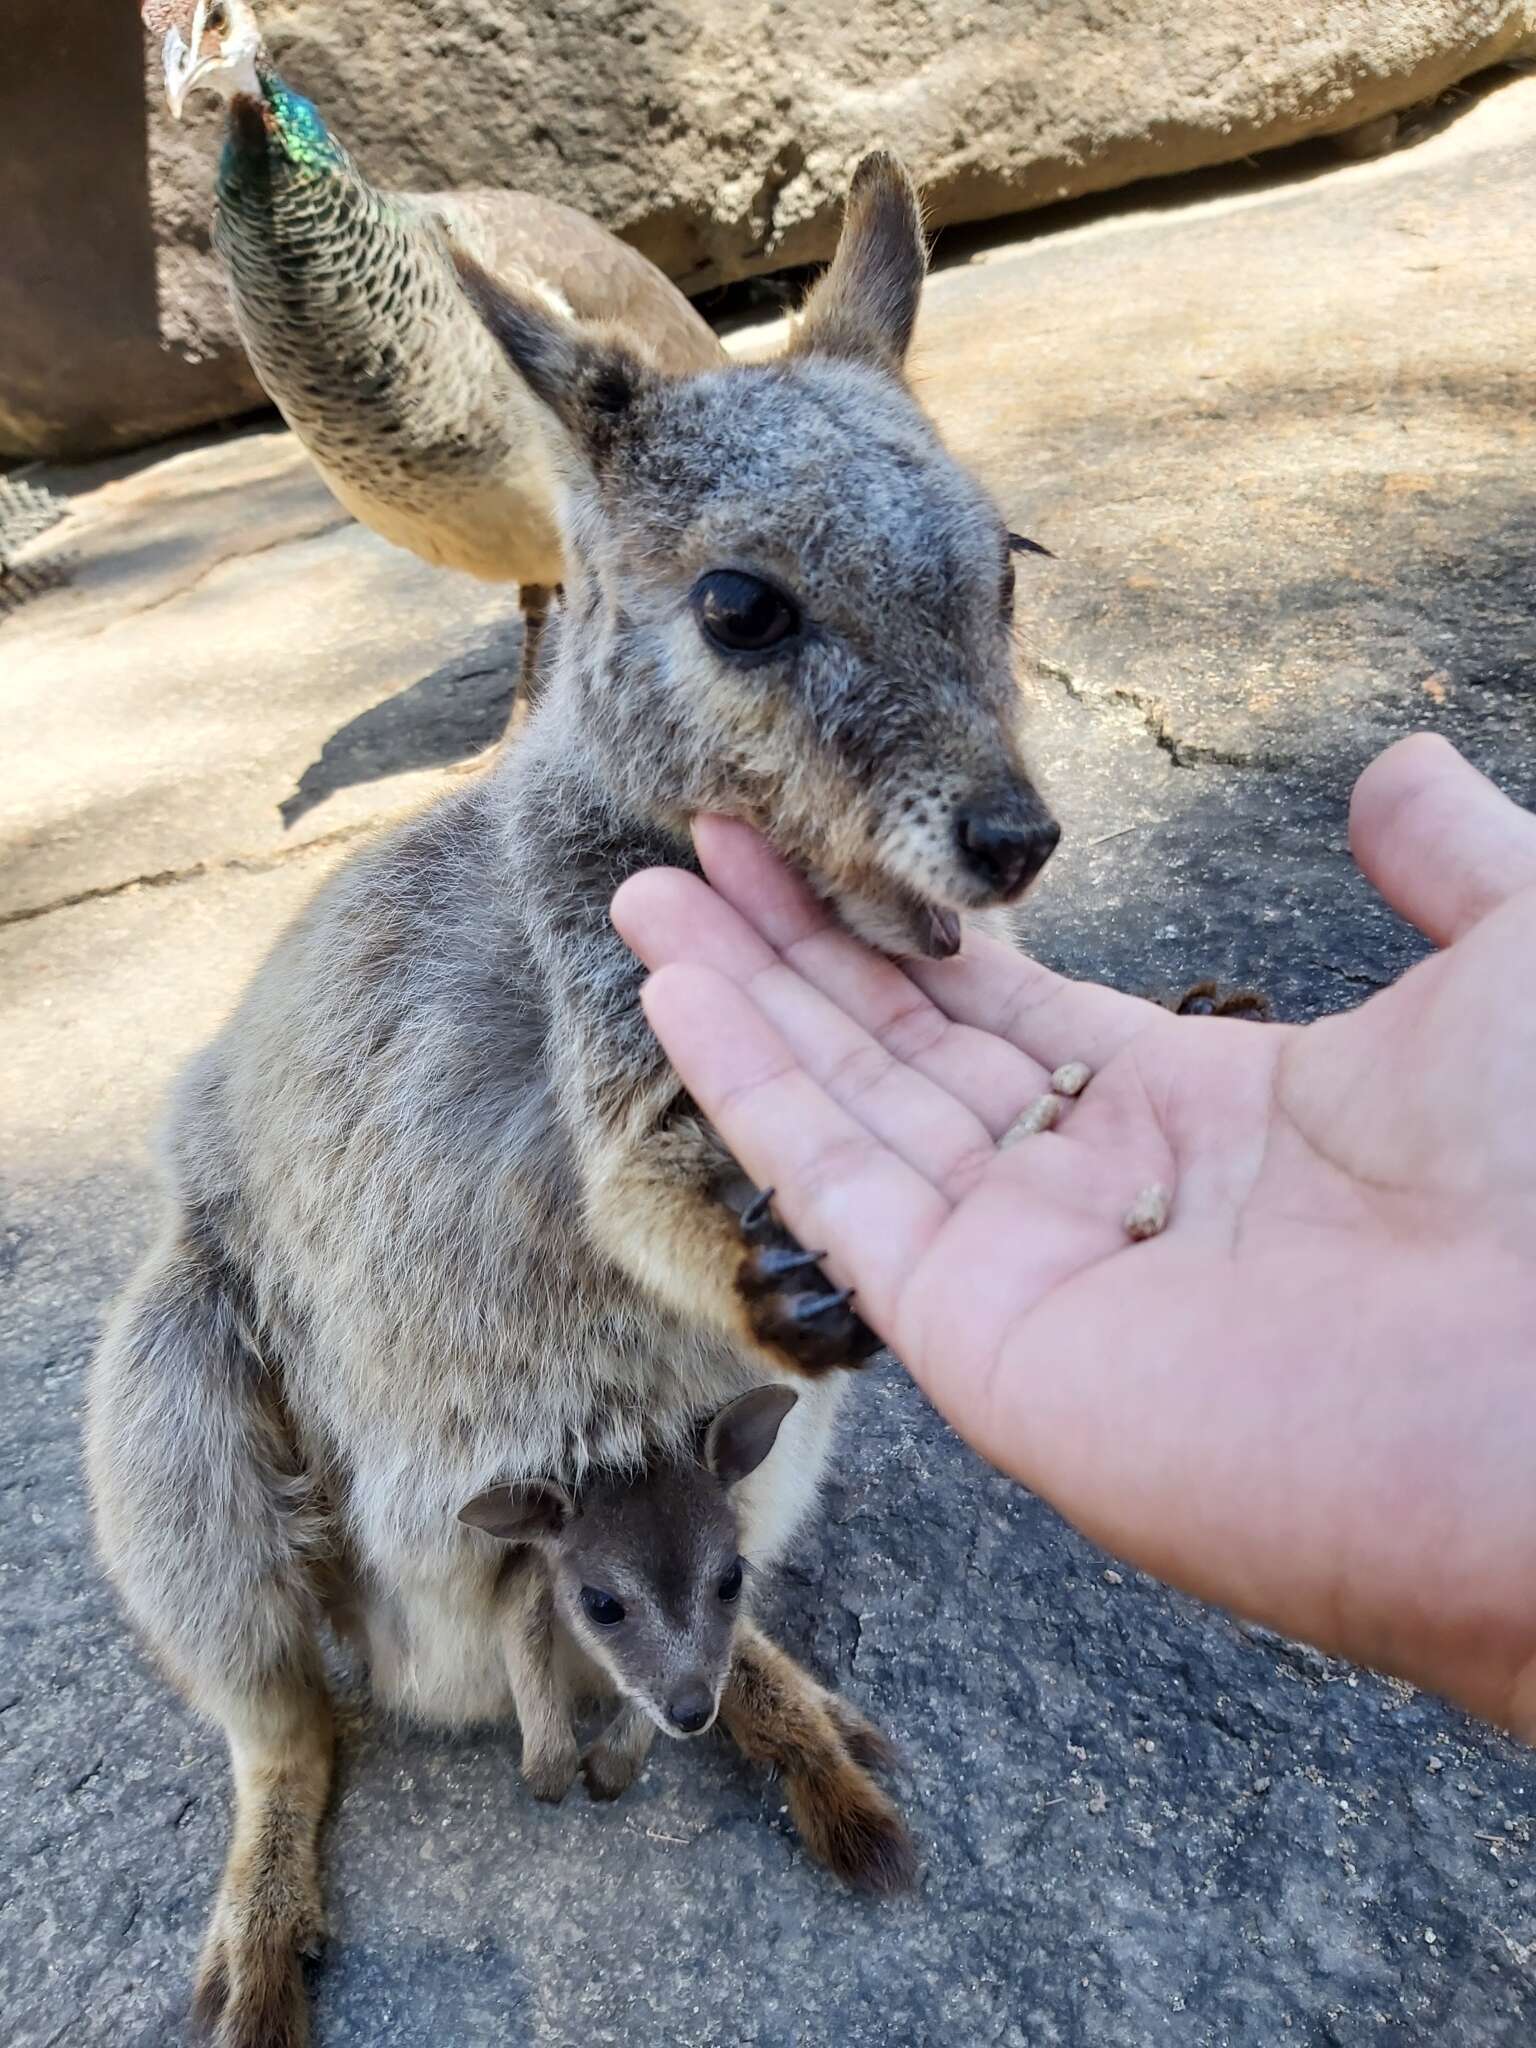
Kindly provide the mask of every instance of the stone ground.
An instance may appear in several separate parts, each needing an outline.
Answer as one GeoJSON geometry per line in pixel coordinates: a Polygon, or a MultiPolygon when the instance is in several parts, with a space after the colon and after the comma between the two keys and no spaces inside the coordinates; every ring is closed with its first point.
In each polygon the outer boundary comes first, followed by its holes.
{"type": "MultiPolygon", "coordinates": [[[[404,1729],[352,1701],[330,1849],[333,1948],[316,1984],[318,2048],[405,2041],[566,2048],[596,2044],[1272,2048],[1278,2043],[1513,2048],[1536,2029],[1536,1773],[1529,1754],[1436,1703],[1180,1601],[1098,1554],[965,1453],[890,1364],[862,1386],[823,1516],[771,1599],[784,1639],[890,1726],[909,1759],[901,1792],[925,1848],[921,1895],[892,1907],[845,1897],[804,1860],[772,1789],[720,1746],[662,1747],[619,1807],[534,1808],[519,1785],[508,1731],[454,1740],[404,1729]]],[[[1066,967],[1142,988],[1210,972],[1266,984],[1291,1016],[1357,1003],[1417,950],[1351,872],[1343,847],[1346,792],[1358,765],[1395,733],[1438,726],[1524,801],[1536,801],[1536,464],[1530,310],[1536,299],[1536,78],[1495,91],[1414,152],[1085,216],[1025,241],[961,249],[931,284],[922,336],[923,389],[956,448],[987,475],[1014,524],[1057,550],[1021,575],[1040,770],[1069,831],[1034,913],[1038,947],[1066,967]]],[[[438,787],[499,729],[518,630],[506,594],[435,575],[342,520],[284,436],[259,431],[42,483],[73,495],[71,517],[31,547],[33,581],[57,583],[1,620],[5,1212],[0,1252],[4,1520],[0,1609],[0,1999],[15,2048],[173,2040],[227,1822],[221,1747],[141,1664],[90,1561],[76,1447],[84,1369],[105,1308],[151,1227],[146,1138],[163,1085],[348,838],[438,787]]]]}

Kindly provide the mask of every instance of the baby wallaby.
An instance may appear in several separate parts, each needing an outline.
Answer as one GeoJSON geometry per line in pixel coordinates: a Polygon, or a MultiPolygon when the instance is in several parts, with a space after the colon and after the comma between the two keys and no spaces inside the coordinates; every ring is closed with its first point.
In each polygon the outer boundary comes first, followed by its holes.
{"type": "MultiPolygon", "coordinates": [[[[645,1024],[641,970],[609,919],[614,889],[643,866],[692,863],[690,820],[708,810],[755,824],[851,927],[892,954],[945,957],[961,944],[961,916],[1004,919],[1050,854],[1057,831],[1024,763],[1009,532],[994,502],[946,450],[903,375],[925,264],[917,197],[899,164],[876,155],[856,172],[839,247],[784,358],[673,377],[465,267],[466,288],[514,367],[557,424],[568,590],[537,708],[514,746],[346,862],[278,942],[219,1035],[184,1074],[170,1115],[165,1223],[106,1334],[91,1387],[88,1457],[102,1555],[158,1663],[227,1733],[236,1783],[234,1839],[200,1967],[198,2003],[223,2048],[299,2043],[306,2027],[298,1959],[322,1926],[318,1834],[332,1763],[322,1628],[338,1626],[361,1648],[376,1695],[419,1717],[463,1726],[516,1710],[524,1628],[500,1547],[458,1513],[495,1487],[553,1480],[575,1502],[594,1472],[641,1469],[687,1448],[697,1419],[770,1380],[797,1387],[777,1451],[733,1487],[738,1548],[766,1567],[782,1554],[814,1502],[846,1376],[874,1347],[847,1296],[777,1224],[679,1082],[645,1024]]],[[[775,1769],[807,1846],[848,1882],[883,1891],[911,1883],[917,1860],[901,1815],[866,1770],[879,1738],[744,1619],[737,1621],[718,1713],[741,1750],[775,1769]]],[[[609,1675],[668,1708],[658,1674],[641,1684],[614,1640],[609,1675]]],[[[564,1605],[588,1648],[602,1624],[564,1605]]],[[[626,1600],[594,1565],[579,1582],[626,1600]]]]}
{"type": "Polygon", "coordinates": [[[587,1480],[576,1494],[553,1480],[491,1487],[459,1510],[459,1520],[517,1548],[504,1567],[509,1591],[508,1658],[523,1742],[522,1773],[537,1798],[559,1800],[579,1767],[574,1722],[582,1699],[616,1695],[620,1711],[582,1762],[588,1788],[595,1798],[616,1798],[637,1776],[657,1729],[675,1738],[698,1735],[713,1725],[731,1664],[746,1577],[733,1489],[764,1462],[796,1397],[790,1388],[775,1384],[752,1390],[720,1410],[701,1433],[697,1454],[656,1459],[639,1476],[603,1475],[587,1480]]]}

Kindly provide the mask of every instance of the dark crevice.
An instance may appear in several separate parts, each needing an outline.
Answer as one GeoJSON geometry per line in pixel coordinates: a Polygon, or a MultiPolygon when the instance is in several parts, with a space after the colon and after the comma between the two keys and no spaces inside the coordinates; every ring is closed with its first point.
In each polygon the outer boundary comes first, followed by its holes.
{"type": "Polygon", "coordinates": [[[79,891],[48,902],[0,913],[0,928],[29,921],[98,900],[114,897],[137,889],[169,887],[224,872],[263,873],[314,852],[342,844],[379,829],[381,821],[375,817],[262,855],[236,855],[225,859],[198,862],[181,869],[171,869],[140,875],[79,891]]]}

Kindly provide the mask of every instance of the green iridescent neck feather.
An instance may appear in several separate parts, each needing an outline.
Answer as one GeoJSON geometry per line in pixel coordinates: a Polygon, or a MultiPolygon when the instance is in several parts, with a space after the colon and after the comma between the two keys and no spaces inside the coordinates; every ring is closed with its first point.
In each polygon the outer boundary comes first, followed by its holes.
{"type": "Polygon", "coordinates": [[[239,96],[231,105],[228,133],[219,174],[220,192],[228,197],[248,181],[259,163],[268,173],[279,166],[300,177],[319,175],[348,166],[347,154],[332,136],[317,108],[305,97],[288,86],[269,65],[258,66],[261,99],[239,96]]]}

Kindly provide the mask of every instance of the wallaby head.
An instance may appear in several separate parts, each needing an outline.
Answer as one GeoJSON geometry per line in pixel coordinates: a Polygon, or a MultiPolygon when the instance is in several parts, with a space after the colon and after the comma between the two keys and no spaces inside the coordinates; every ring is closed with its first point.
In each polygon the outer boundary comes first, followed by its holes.
{"type": "Polygon", "coordinates": [[[1022,761],[1012,639],[1014,584],[1009,531],[987,493],[946,451],[902,379],[926,260],[916,195],[899,163],[876,154],[855,173],[837,255],[811,297],[787,354],[772,362],[667,378],[616,343],[581,335],[461,261],[464,285],[517,370],[563,424],[568,614],[550,692],[578,691],[581,731],[630,805],[676,830],[704,809],[750,820],[824,892],[854,930],[891,953],[943,956],[959,945],[958,912],[1014,902],[1048,858],[1059,834],[1022,761]]]}
{"type": "Polygon", "coordinates": [[[495,1487],[460,1509],[460,1519],[508,1542],[534,1545],[542,1552],[552,1578],[556,1609],[569,1632],[622,1695],[636,1703],[667,1735],[688,1736],[704,1732],[715,1718],[730,1662],[744,1576],[731,1490],[764,1462],[797,1395],[785,1386],[758,1387],[720,1410],[701,1432],[697,1457],[659,1462],[636,1478],[614,1477],[596,1480],[576,1498],[552,1482],[495,1487]]]}

